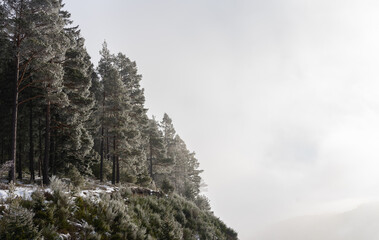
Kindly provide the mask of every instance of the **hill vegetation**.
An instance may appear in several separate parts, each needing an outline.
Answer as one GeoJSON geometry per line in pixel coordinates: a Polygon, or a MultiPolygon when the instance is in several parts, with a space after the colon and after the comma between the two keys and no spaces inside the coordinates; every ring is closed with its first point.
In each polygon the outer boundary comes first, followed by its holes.
{"type": "Polygon", "coordinates": [[[133,194],[135,187],[121,185],[114,187],[92,183],[82,187],[87,190],[81,190],[71,184],[66,184],[57,178],[53,177],[49,188],[45,189],[40,188],[28,192],[27,197],[20,197],[15,194],[16,187],[11,184],[9,195],[0,206],[0,239],[7,239],[132,239],[169,239],[237,239],[237,234],[211,213],[207,200],[203,199],[193,202],[175,194],[165,195],[148,194],[148,195],[133,194]]]}

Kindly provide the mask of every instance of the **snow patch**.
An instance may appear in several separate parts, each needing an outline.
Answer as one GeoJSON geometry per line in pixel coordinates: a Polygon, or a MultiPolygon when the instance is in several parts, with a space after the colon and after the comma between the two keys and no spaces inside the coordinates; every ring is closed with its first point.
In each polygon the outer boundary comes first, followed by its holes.
{"type": "MultiPolygon", "coordinates": [[[[25,185],[21,187],[15,187],[14,195],[18,197],[20,197],[24,199],[31,200],[31,196],[33,192],[37,190],[38,189],[34,186],[30,185],[25,185]]],[[[9,190],[0,190],[0,200],[5,200],[8,198],[9,194],[9,190]]]]}

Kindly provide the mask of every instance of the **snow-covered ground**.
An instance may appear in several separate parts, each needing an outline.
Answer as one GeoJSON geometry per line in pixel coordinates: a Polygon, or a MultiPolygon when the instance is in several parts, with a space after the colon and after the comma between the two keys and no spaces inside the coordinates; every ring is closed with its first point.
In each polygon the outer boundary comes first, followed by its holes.
{"type": "Polygon", "coordinates": [[[118,190],[118,188],[116,187],[112,187],[103,185],[99,188],[100,187],[96,187],[95,189],[86,190],[82,190],[79,192],[79,196],[84,197],[89,197],[93,200],[97,199],[98,201],[100,194],[105,193],[111,193],[114,191],[118,190]]]}
{"type": "MultiPolygon", "coordinates": [[[[22,186],[15,187],[14,194],[19,197],[21,197],[25,199],[31,199],[31,194],[39,188],[37,186],[29,185],[24,185],[22,186]]],[[[9,190],[0,190],[0,202],[1,200],[5,200],[8,198],[9,194],[9,190]]]]}
{"type": "MultiPolygon", "coordinates": [[[[33,192],[39,189],[41,189],[46,192],[51,192],[51,188],[41,188],[40,186],[29,184],[24,184],[19,186],[15,186],[14,191],[14,195],[21,198],[30,200],[33,192]]],[[[96,196],[97,197],[101,195],[99,194],[106,193],[110,193],[118,189],[117,187],[113,187],[105,185],[100,185],[93,189],[90,189],[82,190],[77,194],[82,197],[96,196]]],[[[9,190],[0,190],[0,202],[4,202],[9,196],[9,190]]]]}

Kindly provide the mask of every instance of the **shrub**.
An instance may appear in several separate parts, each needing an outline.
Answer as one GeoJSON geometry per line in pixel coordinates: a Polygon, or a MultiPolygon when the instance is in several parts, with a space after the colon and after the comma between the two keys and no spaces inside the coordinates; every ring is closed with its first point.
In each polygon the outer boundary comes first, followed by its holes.
{"type": "Polygon", "coordinates": [[[76,167],[72,167],[69,172],[68,175],[71,180],[71,184],[72,183],[74,187],[79,188],[79,189],[83,187],[85,182],[85,178],[82,175],[77,169],[76,167]]]}
{"type": "Polygon", "coordinates": [[[19,239],[38,239],[39,235],[37,229],[34,225],[33,221],[34,213],[25,208],[22,207],[16,204],[12,204],[4,213],[1,219],[0,224],[0,239],[8,240],[19,239]]]}
{"type": "Polygon", "coordinates": [[[165,179],[162,181],[162,185],[161,187],[163,192],[169,194],[167,193],[172,193],[174,189],[174,187],[169,180],[165,179]]]}

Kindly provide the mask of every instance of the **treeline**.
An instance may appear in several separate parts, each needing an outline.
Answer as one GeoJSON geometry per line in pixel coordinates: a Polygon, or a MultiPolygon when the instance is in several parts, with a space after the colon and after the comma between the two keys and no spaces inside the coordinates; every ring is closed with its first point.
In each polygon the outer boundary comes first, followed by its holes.
{"type": "Polygon", "coordinates": [[[100,52],[101,58],[96,69],[92,63],[79,28],[73,25],[69,12],[63,10],[64,4],[59,0],[2,0],[0,6],[0,163],[12,166],[9,176],[11,181],[28,178],[33,182],[39,176],[45,184],[49,184],[49,178],[53,175],[69,177],[73,172],[95,177],[102,181],[110,181],[114,184],[122,182],[130,182],[145,186],[156,186],[167,192],[174,191],[189,199],[195,199],[198,194],[201,182],[199,164],[194,153],[188,150],[183,140],[177,135],[170,117],[166,113],[161,121],[147,117],[144,92],[140,85],[142,77],[138,72],[136,63],[122,53],[112,54],[104,43],[100,52]]]}

